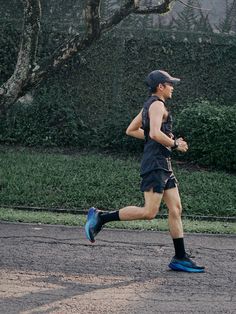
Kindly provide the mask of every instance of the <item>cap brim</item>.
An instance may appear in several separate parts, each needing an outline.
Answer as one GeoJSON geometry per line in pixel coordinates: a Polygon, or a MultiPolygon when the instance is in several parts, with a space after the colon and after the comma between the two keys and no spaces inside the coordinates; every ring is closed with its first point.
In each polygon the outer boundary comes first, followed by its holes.
{"type": "Polygon", "coordinates": [[[179,80],[181,79],[177,78],[172,77],[172,78],[167,81],[174,84],[177,84],[181,81],[179,80]]]}

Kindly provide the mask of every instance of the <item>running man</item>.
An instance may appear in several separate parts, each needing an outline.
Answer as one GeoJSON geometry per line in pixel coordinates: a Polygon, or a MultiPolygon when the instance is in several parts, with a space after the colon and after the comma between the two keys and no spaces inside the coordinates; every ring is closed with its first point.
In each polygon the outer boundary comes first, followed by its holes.
{"type": "Polygon", "coordinates": [[[196,265],[185,251],[183,229],[181,217],[182,206],[178,189],[177,181],[173,173],[170,156],[173,148],[183,153],[188,150],[188,145],[186,141],[181,138],[176,139],[172,133],[172,118],[166,107],[165,102],[172,97],[174,85],[181,80],[170,76],[167,72],[160,70],[155,70],[147,76],[146,81],[150,94],[139,114],[135,117],[126,130],[126,134],[145,141],[143,156],[141,164],[141,190],[144,194],[145,203],[144,207],[130,206],[125,207],[117,211],[109,212],[101,211],[93,207],[89,209],[85,229],[87,239],[94,243],[96,235],[100,232],[104,224],[113,221],[148,220],[154,219],[159,211],[160,206],[162,199],[168,207],[168,221],[170,233],[173,240],[175,255],[170,262],[169,266],[172,270],[199,273],[204,272],[204,267],[196,265]]]}

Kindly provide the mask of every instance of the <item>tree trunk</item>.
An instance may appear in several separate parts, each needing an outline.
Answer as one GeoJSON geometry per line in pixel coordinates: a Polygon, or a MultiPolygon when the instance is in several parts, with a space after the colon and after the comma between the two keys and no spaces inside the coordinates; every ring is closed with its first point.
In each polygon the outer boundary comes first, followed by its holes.
{"type": "Polygon", "coordinates": [[[22,94],[23,87],[27,85],[30,78],[34,68],[36,64],[36,55],[38,43],[38,36],[40,29],[41,8],[40,4],[40,0],[23,0],[24,10],[24,20],[21,43],[16,65],[13,75],[1,86],[0,91],[0,111],[5,113],[7,106],[14,103],[22,94]]]}
{"type": "Polygon", "coordinates": [[[124,19],[131,14],[150,14],[154,13],[158,14],[167,13],[170,9],[170,3],[176,0],[163,0],[162,3],[152,7],[139,7],[140,0],[127,0],[108,20],[101,22],[100,13],[100,6],[101,0],[87,0],[85,11],[86,34],[82,38],[78,35],[63,44],[63,46],[53,53],[49,59],[41,63],[41,65],[36,65],[36,56],[40,26],[41,13],[40,0],[22,0],[24,5],[24,21],[21,44],[16,66],[13,75],[0,88],[0,113],[2,113],[20,97],[32,89],[36,87],[48,76],[53,72],[58,69],[70,59],[77,54],[87,48],[105,32],[121,22],[124,19]]]}

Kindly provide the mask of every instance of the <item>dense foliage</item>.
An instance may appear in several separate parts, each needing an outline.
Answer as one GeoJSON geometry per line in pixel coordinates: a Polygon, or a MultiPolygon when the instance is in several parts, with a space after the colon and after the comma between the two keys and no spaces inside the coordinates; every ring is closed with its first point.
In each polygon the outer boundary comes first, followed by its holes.
{"type": "Polygon", "coordinates": [[[199,164],[232,170],[236,170],[236,157],[235,153],[236,135],[236,112],[235,108],[226,106],[217,107],[206,102],[204,102],[197,104],[193,104],[192,106],[185,109],[178,115],[176,130],[179,134],[186,134],[186,138],[191,148],[185,158],[195,161],[199,164]]]}
{"type": "MultiPolygon", "coordinates": [[[[233,36],[207,35],[196,33],[192,34],[154,31],[145,32],[141,38],[139,34],[124,32],[121,37],[119,32],[115,31],[105,36],[90,49],[71,61],[53,77],[49,78],[41,88],[31,93],[30,97],[17,102],[0,122],[0,143],[14,143],[32,146],[36,145],[45,146],[73,146],[79,148],[88,148],[111,149],[119,152],[124,151],[137,151],[141,153],[143,142],[128,138],[125,134],[125,130],[132,118],[139,112],[147,95],[147,91],[143,82],[147,73],[155,68],[162,68],[181,78],[182,82],[176,89],[173,99],[170,104],[177,124],[176,131],[184,134],[190,141],[191,149],[185,158],[207,165],[230,169],[235,169],[235,156],[230,148],[225,152],[227,147],[231,147],[235,137],[231,136],[235,130],[232,118],[235,114],[234,104],[236,99],[235,80],[235,40],[233,36]],[[203,99],[211,104],[196,106],[196,99],[203,99]],[[202,127],[198,127],[207,120],[207,131],[201,133],[202,127]],[[199,112],[204,119],[197,120],[199,112]],[[207,145],[198,144],[206,140],[207,145]],[[184,119],[190,115],[193,119],[184,119]],[[212,143],[209,136],[213,136],[212,143]],[[227,104],[226,108],[220,107],[227,104]]],[[[6,79],[10,74],[17,54],[13,42],[10,38],[17,38],[16,33],[13,37],[9,36],[10,26],[5,26],[9,28],[5,40],[5,44],[1,44],[1,80],[6,79]]],[[[48,31],[48,36],[42,36],[40,51],[41,57],[46,57],[58,44],[62,40],[63,34],[53,34],[48,31]]],[[[1,43],[4,42],[2,33],[1,43]]]]}

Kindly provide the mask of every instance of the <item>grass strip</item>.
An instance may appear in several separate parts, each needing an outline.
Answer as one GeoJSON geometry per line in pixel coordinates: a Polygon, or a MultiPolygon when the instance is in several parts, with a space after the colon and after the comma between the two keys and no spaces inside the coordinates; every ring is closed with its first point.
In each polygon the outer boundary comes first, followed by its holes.
{"type": "MultiPolygon", "coordinates": [[[[42,152],[21,148],[16,149],[12,148],[0,147],[0,195],[1,205],[6,205],[10,207],[16,205],[26,205],[31,207],[35,206],[53,208],[77,208],[86,209],[92,206],[107,210],[118,209],[131,204],[143,207],[143,196],[139,189],[140,183],[139,169],[141,164],[134,158],[130,157],[126,159],[94,153],[82,153],[66,154],[62,152],[42,152]]],[[[174,163],[174,171],[178,180],[184,213],[186,215],[235,216],[236,192],[235,194],[236,176],[220,171],[193,170],[181,167],[174,163]]],[[[162,205],[162,212],[166,213],[166,209],[162,205]]]]}
{"type": "MultiPolygon", "coordinates": [[[[66,225],[83,227],[85,223],[86,219],[86,215],[80,215],[61,213],[43,212],[27,211],[12,209],[0,208],[0,221],[15,222],[33,223],[54,224],[66,225]]],[[[236,234],[236,223],[228,222],[222,222],[224,223],[218,221],[214,222],[200,221],[184,219],[183,222],[185,232],[203,233],[224,234],[236,234]]],[[[147,230],[164,231],[168,231],[167,219],[155,219],[151,221],[140,221],[118,222],[113,222],[106,225],[107,227],[112,228],[124,229],[139,230],[147,230]]]]}

